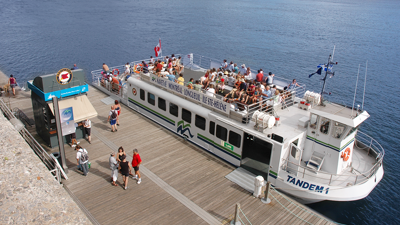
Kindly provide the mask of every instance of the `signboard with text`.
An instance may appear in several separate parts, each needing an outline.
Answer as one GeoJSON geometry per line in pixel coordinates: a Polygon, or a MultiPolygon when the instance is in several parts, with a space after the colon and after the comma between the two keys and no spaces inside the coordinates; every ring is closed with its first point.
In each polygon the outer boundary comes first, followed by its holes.
{"type": "Polygon", "coordinates": [[[174,92],[175,93],[182,95],[200,103],[204,105],[206,105],[220,112],[225,114],[229,114],[230,110],[230,106],[229,103],[227,103],[221,100],[214,97],[208,96],[196,90],[187,88],[187,87],[171,81],[167,79],[159,77],[153,74],[150,74],[150,81],[155,84],[161,86],[174,92]]]}

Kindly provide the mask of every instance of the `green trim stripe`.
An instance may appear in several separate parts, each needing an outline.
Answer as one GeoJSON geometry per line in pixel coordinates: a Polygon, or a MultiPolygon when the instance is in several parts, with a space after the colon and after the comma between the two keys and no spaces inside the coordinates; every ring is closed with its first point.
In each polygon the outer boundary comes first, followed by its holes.
{"type": "Polygon", "coordinates": [[[225,147],[220,145],[220,144],[217,143],[202,135],[198,133],[197,135],[202,138],[215,145],[228,152],[235,155],[236,156],[240,158],[241,158],[241,155],[240,155],[225,147]]]}
{"type": "Polygon", "coordinates": [[[349,144],[353,141],[354,141],[355,138],[353,138],[348,142],[342,147],[341,147],[340,151],[342,151],[345,147],[349,146],[347,145],[349,144]]]}
{"type": "Polygon", "coordinates": [[[307,137],[315,141],[325,145],[329,146],[338,150],[339,150],[341,149],[337,147],[329,144],[321,141],[312,137],[307,135],[307,137]]]}
{"type": "Polygon", "coordinates": [[[151,111],[156,114],[166,119],[175,124],[175,121],[155,111],[140,103],[130,98],[128,99],[143,107],[150,111],[151,111]]]}
{"type": "Polygon", "coordinates": [[[269,172],[274,175],[277,176],[277,173],[271,170],[269,172]]]}

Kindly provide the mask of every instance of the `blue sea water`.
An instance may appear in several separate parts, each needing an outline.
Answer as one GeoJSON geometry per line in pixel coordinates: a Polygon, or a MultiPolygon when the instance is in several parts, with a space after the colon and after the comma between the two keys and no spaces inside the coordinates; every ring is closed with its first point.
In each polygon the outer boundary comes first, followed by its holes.
{"type": "Polygon", "coordinates": [[[400,200],[400,177],[396,170],[400,160],[398,143],[400,135],[399,128],[400,78],[398,61],[400,57],[400,2],[395,0],[273,0],[269,1],[253,0],[204,0],[138,1],[74,0],[67,1],[55,0],[40,0],[36,1],[20,0],[0,0],[0,69],[8,75],[13,74],[21,84],[39,75],[57,72],[61,68],[71,68],[75,62],[90,77],[90,71],[100,69],[103,62],[111,66],[120,65],[154,55],[154,47],[161,37],[164,54],[191,52],[218,59],[244,63],[254,69],[262,68],[288,79],[296,78],[298,82],[306,84],[308,89],[320,92],[321,82],[318,74],[308,79],[308,74],[315,72],[317,64],[326,62],[336,44],[334,60],[340,63],[335,67],[336,75],[329,80],[326,90],[331,93],[330,100],[352,105],[358,67],[361,66],[356,105],[361,104],[366,64],[368,59],[368,72],[364,108],[372,116],[361,126],[361,130],[372,136],[382,145],[386,152],[384,160],[385,177],[366,199],[352,202],[321,202],[310,206],[337,222],[349,224],[400,224],[400,214],[398,204],[400,200]]]}

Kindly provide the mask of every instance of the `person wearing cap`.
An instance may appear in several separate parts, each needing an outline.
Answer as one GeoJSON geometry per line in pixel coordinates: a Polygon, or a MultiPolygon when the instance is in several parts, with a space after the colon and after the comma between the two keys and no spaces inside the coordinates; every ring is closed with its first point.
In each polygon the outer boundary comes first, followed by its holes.
{"type": "Polygon", "coordinates": [[[242,64],[240,70],[239,68],[239,72],[243,75],[247,75],[246,72],[247,72],[247,68],[246,68],[245,64],[242,64]]]}
{"type": "Polygon", "coordinates": [[[117,161],[115,157],[115,153],[113,152],[110,154],[109,161],[111,172],[111,181],[113,186],[117,186],[118,185],[114,182],[116,182],[118,178],[118,166],[119,166],[117,161]]]}

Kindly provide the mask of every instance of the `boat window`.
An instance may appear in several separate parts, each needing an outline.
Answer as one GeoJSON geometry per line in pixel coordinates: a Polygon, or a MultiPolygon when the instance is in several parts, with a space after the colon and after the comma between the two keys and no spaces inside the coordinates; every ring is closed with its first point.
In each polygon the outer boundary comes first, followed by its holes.
{"type": "Polygon", "coordinates": [[[191,112],[183,108],[182,109],[182,119],[187,122],[190,123],[191,123],[191,112]]]}
{"type": "Polygon", "coordinates": [[[332,135],[335,138],[339,138],[337,139],[341,138],[346,129],[346,125],[336,122],[334,122],[334,127],[332,135]]]}
{"type": "Polygon", "coordinates": [[[215,135],[215,123],[212,121],[210,121],[209,129],[209,133],[213,135],[215,135]]]}
{"type": "Polygon", "coordinates": [[[195,126],[203,130],[205,130],[206,126],[206,119],[198,115],[196,115],[195,118],[195,126]]]}
{"type": "Polygon", "coordinates": [[[314,114],[311,114],[310,123],[310,128],[316,129],[317,128],[318,116],[314,114]]]}
{"type": "Polygon", "coordinates": [[[166,111],[166,101],[162,98],[158,98],[158,107],[163,110],[166,111]]]}
{"type": "Polygon", "coordinates": [[[217,137],[222,140],[225,141],[227,140],[227,129],[219,125],[217,125],[216,134],[217,137]]]}
{"type": "Polygon", "coordinates": [[[330,122],[330,120],[326,118],[321,118],[321,122],[320,131],[322,134],[328,134],[329,130],[330,122]]]}
{"type": "Polygon", "coordinates": [[[170,108],[169,106],[170,110],[169,108],[170,114],[171,114],[177,117],[178,117],[178,113],[179,107],[176,105],[172,103],[170,103],[170,108]]]}
{"type": "Polygon", "coordinates": [[[148,93],[148,101],[150,104],[155,105],[155,98],[154,94],[153,94],[149,92],[148,93]]]}
{"type": "Polygon", "coordinates": [[[144,102],[145,98],[145,91],[142,89],[140,89],[140,100],[141,98],[144,102]]]}
{"type": "Polygon", "coordinates": [[[295,146],[291,146],[291,155],[294,159],[299,160],[300,156],[299,151],[295,146]]]}
{"type": "Polygon", "coordinates": [[[241,139],[241,135],[237,134],[236,132],[230,131],[229,132],[229,143],[239,148],[240,148],[241,139]]]}
{"type": "Polygon", "coordinates": [[[352,127],[346,136],[347,137],[357,130],[358,129],[358,125],[357,127],[352,127]]]}

